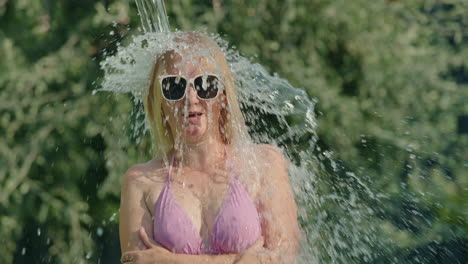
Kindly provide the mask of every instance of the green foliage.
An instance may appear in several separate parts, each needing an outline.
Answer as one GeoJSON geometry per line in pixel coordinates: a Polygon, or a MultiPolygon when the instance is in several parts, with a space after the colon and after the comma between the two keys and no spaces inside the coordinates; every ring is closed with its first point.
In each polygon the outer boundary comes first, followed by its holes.
{"type": "MultiPolygon", "coordinates": [[[[376,215],[362,226],[378,227],[378,241],[371,241],[376,258],[371,260],[350,257],[340,262],[379,262],[460,263],[467,256],[468,224],[462,208],[466,207],[468,180],[468,136],[456,133],[456,116],[468,113],[468,39],[467,2],[462,0],[398,1],[368,0],[307,0],[209,1],[176,0],[166,1],[171,27],[183,30],[205,30],[222,34],[240,51],[318,99],[319,143],[318,156],[333,150],[337,166],[327,166],[330,178],[321,182],[323,192],[347,192],[330,183],[350,180],[354,174],[380,199],[363,199],[376,215]]],[[[117,42],[127,42],[126,36],[138,33],[139,20],[133,1],[6,0],[0,2],[0,136],[0,244],[0,255],[4,263],[102,263],[117,262],[119,257],[117,224],[121,177],[129,165],[148,160],[150,145],[149,138],[132,135],[138,108],[127,95],[92,94],[100,74],[98,63],[105,55],[115,53],[117,42]]],[[[327,210],[331,212],[325,221],[339,221],[346,211],[334,211],[337,205],[329,204],[327,210]]],[[[325,229],[320,233],[321,239],[333,242],[333,234],[325,229]]],[[[323,256],[331,253],[319,247],[323,256]]]]}
{"type": "Polygon", "coordinates": [[[128,20],[128,6],[123,3],[115,3],[110,7],[117,12],[107,12],[103,4],[86,1],[71,3],[67,1],[28,1],[22,0],[1,2],[2,7],[0,48],[3,59],[0,65],[0,113],[0,222],[1,260],[12,264],[14,255],[17,262],[27,260],[29,256],[36,257],[34,262],[80,263],[92,257],[95,226],[118,210],[117,196],[107,197],[106,185],[100,186],[107,176],[105,153],[114,143],[111,137],[104,138],[108,130],[117,135],[118,127],[126,127],[120,122],[107,122],[110,116],[131,111],[131,105],[127,99],[117,106],[118,101],[108,104],[102,104],[107,99],[100,96],[93,96],[91,92],[99,71],[96,51],[102,47],[104,38],[98,38],[108,29],[112,20],[124,23],[128,20]]]}

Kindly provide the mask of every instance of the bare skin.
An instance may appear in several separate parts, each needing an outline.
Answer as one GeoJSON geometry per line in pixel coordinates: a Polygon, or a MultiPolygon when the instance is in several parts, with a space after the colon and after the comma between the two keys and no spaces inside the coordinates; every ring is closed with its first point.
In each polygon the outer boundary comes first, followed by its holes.
{"type": "MultiPolygon", "coordinates": [[[[298,234],[297,211],[288,178],[287,163],[281,153],[275,148],[265,145],[255,145],[253,149],[258,160],[254,168],[245,168],[230,146],[224,144],[219,133],[218,124],[220,106],[225,99],[221,96],[210,101],[199,100],[192,83],[190,84],[184,99],[177,102],[163,102],[162,111],[167,117],[174,138],[180,138],[182,147],[171,151],[168,156],[176,155],[171,180],[173,194],[178,203],[189,217],[195,229],[199,232],[204,244],[208,245],[215,218],[226,196],[230,179],[226,169],[226,158],[233,162],[237,175],[242,175],[241,182],[254,202],[261,217],[262,236],[250,249],[238,254],[214,255],[190,255],[173,253],[158,245],[153,239],[153,219],[156,202],[168,176],[169,167],[160,160],[152,160],[143,164],[136,165],[129,169],[123,179],[120,218],[120,238],[123,263],[246,263],[294,263],[298,245],[298,234]],[[203,113],[199,119],[189,122],[184,113],[193,112],[203,113]],[[255,175],[255,171],[261,172],[260,178],[255,175]]],[[[180,57],[167,62],[164,71],[170,74],[179,74],[187,79],[210,71],[210,65],[203,67],[193,63],[180,63],[180,57]]]]}

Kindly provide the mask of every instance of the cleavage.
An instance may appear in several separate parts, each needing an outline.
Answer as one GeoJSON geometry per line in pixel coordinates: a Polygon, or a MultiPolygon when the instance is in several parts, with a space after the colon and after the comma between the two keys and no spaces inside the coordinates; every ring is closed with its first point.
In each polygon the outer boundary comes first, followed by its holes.
{"type": "Polygon", "coordinates": [[[209,175],[196,171],[187,171],[182,175],[174,174],[171,180],[171,184],[176,201],[191,221],[193,226],[202,239],[205,245],[209,245],[210,236],[215,220],[221,209],[222,205],[228,194],[229,188],[228,178],[221,176],[217,177],[213,175],[209,175]],[[193,199],[198,200],[195,202],[187,202],[193,199]]]}
{"type": "Polygon", "coordinates": [[[201,237],[205,245],[209,245],[209,242],[211,238],[211,233],[217,217],[221,212],[224,201],[228,198],[229,193],[229,186],[225,185],[226,186],[220,186],[203,197],[200,200],[201,207],[202,227],[200,231],[201,237]]]}

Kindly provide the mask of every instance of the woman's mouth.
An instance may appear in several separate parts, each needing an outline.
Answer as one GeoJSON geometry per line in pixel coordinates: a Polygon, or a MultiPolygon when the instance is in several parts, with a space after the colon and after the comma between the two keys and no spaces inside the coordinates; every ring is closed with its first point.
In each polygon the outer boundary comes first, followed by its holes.
{"type": "Polygon", "coordinates": [[[187,115],[185,115],[186,119],[190,122],[195,122],[200,120],[202,115],[203,115],[203,113],[197,112],[191,112],[187,115]]]}

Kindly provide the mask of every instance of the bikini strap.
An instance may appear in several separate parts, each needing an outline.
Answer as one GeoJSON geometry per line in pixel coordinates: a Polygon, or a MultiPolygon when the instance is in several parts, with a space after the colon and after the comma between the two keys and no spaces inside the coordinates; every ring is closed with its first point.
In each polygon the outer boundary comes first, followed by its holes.
{"type": "Polygon", "coordinates": [[[224,146],[224,153],[225,157],[226,161],[225,159],[225,164],[227,169],[230,169],[232,165],[229,159],[228,160],[228,156],[226,146],[224,146]]]}
{"type": "Polygon", "coordinates": [[[170,182],[170,179],[172,175],[172,170],[175,157],[175,153],[173,153],[172,156],[170,163],[169,170],[168,174],[167,181],[170,182]]]}
{"type": "Polygon", "coordinates": [[[229,178],[230,178],[229,181],[232,182],[232,180],[237,179],[238,181],[238,177],[237,174],[234,173],[234,177],[231,177],[234,171],[233,167],[234,169],[233,163],[229,157],[228,156],[227,150],[225,146],[224,149],[224,151],[226,160],[225,165],[226,163],[226,168],[229,174],[231,174],[229,178]]]}

